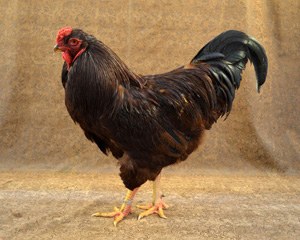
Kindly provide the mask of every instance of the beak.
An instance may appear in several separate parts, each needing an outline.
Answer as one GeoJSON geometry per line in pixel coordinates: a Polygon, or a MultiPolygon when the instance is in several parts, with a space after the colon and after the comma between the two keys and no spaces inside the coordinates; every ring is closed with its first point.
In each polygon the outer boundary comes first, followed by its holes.
{"type": "Polygon", "coordinates": [[[62,51],[58,45],[57,43],[56,45],[55,45],[53,50],[55,51],[53,52],[61,52],[62,51]]]}

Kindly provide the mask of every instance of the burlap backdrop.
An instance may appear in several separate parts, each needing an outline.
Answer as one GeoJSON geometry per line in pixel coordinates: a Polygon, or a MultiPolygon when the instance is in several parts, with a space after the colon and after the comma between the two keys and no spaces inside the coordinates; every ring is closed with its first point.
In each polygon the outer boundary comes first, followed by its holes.
{"type": "Polygon", "coordinates": [[[10,169],[98,170],[114,168],[115,161],[100,154],[96,146],[87,141],[79,127],[74,125],[64,106],[64,92],[60,80],[61,67],[63,62],[61,56],[52,54],[57,30],[62,27],[68,25],[81,28],[97,37],[109,46],[135,71],[143,74],[165,72],[188,62],[205,43],[218,34],[229,29],[241,30],[255,37],[265,46],[269,59],[269,71],[267,81],[260,95],[255,92],[255,75],[252,66],[248,65],[231,114],[225,122],[221,120],[207,134],[206,140],[200,149],[191,156],[189,160],[174,168],[187,170],[216,169],[221,171],[225,169],[242,171],[272,169],[289,172],[296,172],[300,170],[299,157],[300,142],[299,125],[299,91],[300,69],[299,46],[300,40],[299,18],[300,0],[279,1],[201,1],[197,0],[185,1],[140,1],[136,0],[94,1],[33,1],[1,0],[0,45],[0,168],[5,170],[10,169]]]}

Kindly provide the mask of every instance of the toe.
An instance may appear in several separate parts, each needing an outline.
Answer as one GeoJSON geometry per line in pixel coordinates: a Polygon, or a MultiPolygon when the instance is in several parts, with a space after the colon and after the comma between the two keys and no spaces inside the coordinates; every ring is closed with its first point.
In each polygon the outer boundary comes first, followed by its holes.
{"type": "Polygon", "coordinates": [[[121,211],[121,213],[115,216],[114,222],[114,226],[117,226],[118,223],[123,220],[124,216],[124,215],[121,211]]]}
{"type": "Polygon", "coordinates": [[[159,207],[157,214],[159,215],[159,217],[166,219],[167,218],[164,213],[163,208],[164,207],[159,207]]]}
{"type": "Polygon", "coordinates": [[[114,207],[114,211],[110,212],[106,212],[104,213],[98,212],[91,215],[94,217],[114,217],[120,213],[121,212],[119,208],[118,207],[114,207]]]}
{"type": "Polygon", "coordinates": [[[156,214],[160,217],[165,219],[167,218],[164,213],[163,209],[169,208],[168,207],[165,203],[161,201],[161,202],[156,203],[153,207],[152,203],[151,206],[136,206],[142,209],[143,209],[147,210],[139,214],[138,219],[139,220],[143,218],[152,214],[156,214]]]}
{"type": "Polygon", "coordinates": [[[150,215],[154,213],[155,213],[156,209],[155,205],[154,207],[150,208],[149,209],[145,211],[140,214],[139,213],[138,220],[142,219],[142,218],[150,215]]]}
{"type": "Polygon", "coordinates": [[[162,204],[163,209],[168,209],[169,207],[170,206],[165,203],[163,201],[162,204]]]}
{"type": "Polygon", "coordinates": [[[102,213],[98,212],[91,215],[94,217],[114,217],[117,213],[118,212],[114,212],[102,213]]]}
{"type": "Polygon", "coordinates": [[[149,204],[147,205],[136,205],[137,208],[144,210],[148,210],[153,207],[153,204],[149,204]]]}

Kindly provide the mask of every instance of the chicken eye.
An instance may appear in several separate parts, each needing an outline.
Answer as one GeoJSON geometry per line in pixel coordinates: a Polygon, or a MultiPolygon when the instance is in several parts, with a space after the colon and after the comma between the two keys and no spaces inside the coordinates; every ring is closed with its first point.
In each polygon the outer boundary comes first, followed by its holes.
{"type": "Polygon", "coordinates": [[[74,38],[70,38],[72,39],[69,39],[68,43],[73,46],[78,44],[78,40],[74,38]]]}

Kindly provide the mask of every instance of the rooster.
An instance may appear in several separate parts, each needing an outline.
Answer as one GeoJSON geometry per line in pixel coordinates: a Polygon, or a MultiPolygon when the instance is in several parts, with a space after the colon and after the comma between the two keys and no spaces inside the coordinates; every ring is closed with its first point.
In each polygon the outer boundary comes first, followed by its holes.
{"type": "Polygon", "coordinates": [[[268,61],[264,48],[253,38],[240,31],[232,30],[227,31],[216,37],[204,46],[189,63],[169,72],[155,75],[140,75],[132,72],[118,56],[101,41],[79,29],[64,27],[58,31],[54,51],[61,51],[64,62],[62,70],[62,83],[65,90],[65,105],[72,119],[80,125],[87,139],[95,143],[104,154],[111,153],[120,163],[120,176],[125,186],[128,190],[121,207],[109,213],[96,213],[92,216],[113,217],[115,226],[132,211],[132,201],[140,186],[148,180],[153,181],[153,200],[151,204],[137,207],[145,210],[138,215],[138,220],[154,213],[165,219],[164,211],[168,206],[163,200],[160,185],[161,172],[164,167],[186,160],[191,153],[197,149],[205,132],[221,117],[226,118],[231,111],[236,89],[240,86],[242,72],[249,59],[253,64],[255,69],[257,82],[257,91],[264,83],[267,75],[268,61]]]}

